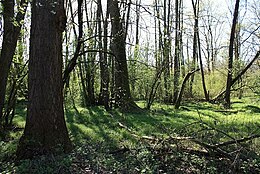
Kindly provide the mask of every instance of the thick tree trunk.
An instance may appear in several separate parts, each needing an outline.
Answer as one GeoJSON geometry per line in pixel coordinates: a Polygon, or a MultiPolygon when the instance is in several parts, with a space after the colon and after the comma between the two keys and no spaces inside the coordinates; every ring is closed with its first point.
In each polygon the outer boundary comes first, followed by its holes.
{"type": "Polygon", "coordinates": [[[3,111],[5,100],[6,87],[7,83],[8,74],[15,51],[17,43],[21,28],[21,22],[24,18],[28,2],[25,0],[21,0],[20,3],[20,7],[23,12],[22,11],[18,12],[15,18],[14,17],[14,7],[15,3],[14,0],[3,0],[2,3],[3,7],[4,29],[3,40],[1,49],[0,62],[0,115],[0,130],[1,130],[3,111]],[[14,25],[14,19],[18,24],[18,26],[14,25]]]}
{"type": "Polygon", "coordinates": [[[32,5],[32,20],[31,25],[30,48],[29,71],[29,99],[26,123],[24,133],[20,140],[17,150],[17,155],[18,159],[30,158],[37,155],[60,152],[68,152],[71,148],[71,144],[65,122],[63,107],[63,96],[62,92],[63,88],[62,77],[62,31],[64,31],[66,22],[66,18],[62,0],[57,0],[57,3],[52,4],[47,1],[37,0],[33,0],[32,5]]]}
{"type": "Polygon", "coordinates": [[[233,53],[234,47],[233,49],[234,44],[236,28],[237,21],[239,10],[239,4],[240,0],[236,0],[235,8],[233,16],[233,20],[232,25],[230,37],[229,51],[228,66],[228,72],[226,84],[225,100],[225,104],[223,105],[227,108],[230,108],[230,102],[231,88],[233,69],[233,53]]]}
{"type": "Polygon", "coordinates": [[[128,69],[127,68],[126,53],[125,46],[126,48],[125,39],[125,31],[121,22],[120,11],[117,0],[110,0],[109,7],[110,16],[112,24],[112,28],[111,28],[113,39],[112,38],[111,49],[112,53],[116,56],[114,57],[115,61],[115,101],[116,106],[120,108],[122,111],[131,112],[140,109],[133,100],[133,99],[130,92],[129,81],[128,69]]]}

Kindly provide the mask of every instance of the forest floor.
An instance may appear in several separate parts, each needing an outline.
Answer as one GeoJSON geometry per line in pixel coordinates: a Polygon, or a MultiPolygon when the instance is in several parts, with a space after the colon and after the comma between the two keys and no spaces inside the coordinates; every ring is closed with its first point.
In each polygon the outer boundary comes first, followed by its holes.
{"type": "MultiPolygon", "coordinates": [[[[260,124],[260,102],[259,98],[253,97],[248,97],[241,100],[236,99],[232,101],[232,109],[226,110],[219,104],[212,104],[201,102],[194,102],[190,101],[184,104],[179,110],[175,110],[173,106],[159,103],[155,103],[150,111],[146,111],[138,114],[124,114],[118,111],[106,112],[103,107],[94,107],[84,108],[77,105],[77,110],[71,106],[67,106],[65,110],[66,118],[70,136],[75,148],[71,153],[54,156],[42,156],[31,160],[15,161],[15,152],[17,144],[22,133],[22,129],[15,129],[8,134],[8,139],[4,141],[0,141],[0,173],[115,173],[260,173],[260,124]]],[[[14,120],[16,127],[23,128],[25,123],[26,108],[25,104],[20,103],[14,120]]],[[[144,102],[137,102],[141,107],[144,106],[144,102]]]]}

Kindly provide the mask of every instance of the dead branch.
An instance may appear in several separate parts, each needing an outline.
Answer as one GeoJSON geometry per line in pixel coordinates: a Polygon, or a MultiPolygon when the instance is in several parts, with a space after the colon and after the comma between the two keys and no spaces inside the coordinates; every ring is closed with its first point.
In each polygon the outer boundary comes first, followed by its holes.
{"type": "Polygon", "coordinates": [[[233,140],[217,144],[213,145],[216,147],[221,147],[230,145],[244,142],[258,138],[260,138],[260,137],[259,133],[258,135],[254,135],[247,137],[242,138],[237,140],[233,140]]]}
{"type": "Polygon", "coordinates": [[[234,111],[235,110],[215,110],[214,112],[226,113],[235,114],[239,112],[238,110],[234,111]]]}
{"type": "MultiPolygon", "coordinates": [[[[118,121],[118,125],[122,128],[128,131],[132,136],[141,140],[145,140],[150,142],[163,142],[167,143],[170,147],[172,147],[172,143],[177,143],[181,141],[189,141],[194,143],[198,145],[202,148],[204,149],[200,150],[195,149],[191,148],[181,148],[181,150],[189,153],[193,153],[199,155],[207,156],[222,157],[232,160],[236,157],[233,154],[222,149],[219,147],[225,147],[234,144],[240,144],[240,143],[255,139],[255,138],[259,138],[260,136],[259,134],[246,137],[239,139],[234,139],[233,137],[229,136],[227,136],[233,139],[233,140],[216,144],[209,144],[202,141],[193,137],[183,137],[179,136],[175,137],[170,135],[167,135],[170,137],[162,139],[151,136],[140,136],[134,133],[134,131],[129,128],[125,125],[119,122],[118,121]]],[[[224,132],[222,131],[217,129],[213,129],[222,133],[224,132]]],[[[122,151],[126,151],[124,150],[126,149],[122,150],[122,151]]]]}

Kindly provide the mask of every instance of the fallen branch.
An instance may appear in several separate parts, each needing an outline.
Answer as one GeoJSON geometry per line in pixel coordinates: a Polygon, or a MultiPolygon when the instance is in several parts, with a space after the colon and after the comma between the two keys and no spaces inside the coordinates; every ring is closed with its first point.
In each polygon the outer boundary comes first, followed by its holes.
{"type": "MultiPolygon", "coordinates": [[[[152,142],[162,142],[166,143],[170,146],[168,147],[173,147],[172,144],[181,141],[189,141],[194,143],[198,145],[204,149],[205,150],[200,150],[189,148],[181,148],[182,151],[198,154],[205,156],[223,157],[228,159],[230,160],[234,160],[235,156],[231,154],[233,154],[222,149],[219,147],[225,147],[234,144],[240,144],[240,143],[255,139],[255,138],[259,138],[260,136],[259,134],[246,137],[239,139],[234,139],[233,137],[229,136],[227,136],[233,139],[233,140],[216,144],[209,144],[202,141],[193,137],[178,137],[180,136],[175,137],[170,135],[167,135],[170,137],[162,139],[150,136],[140,136],[134,133],[134,131],[129,128],[125,125],[119,122],[118,121],[118,125],[122,128],[128,131],[132,136],[141,140],[146,140],[152,142]]],[[[223,131],[216,129],[215,130],[220,132],[223,133],[223,131]]],[[[124,151],[126,150],[124,149],[119,151],[119,152],[124,151]]]]}
{"type": "Polygon", "coordinates": [[[191,141],[207,149],[210,154],[210,151],[215,152],[213,151],[217,152],[218,155],[220,155],[229,159],[233,159],[233,156],[231,155],[227,152],[221,149],[220,148],[213,145],[208,144],[200,141],[196,139],[191,139],[191,141]]]}
{"type": "Polygon", "coordinates": [[[230,145],[244,142],[258,138],[260,138],[260,135],[253,135],[251,136],[242,138],[237,140],[233,140],[217,144],[213,145],[216,147],[219,147],[226,146],[230,145]]]}
{"type": "Polygon", "coordinates": [[[214,112],[226,113],[235,114],[239,112],[238,110],[234,111],[235,110],[215,110],[214,112]]]}

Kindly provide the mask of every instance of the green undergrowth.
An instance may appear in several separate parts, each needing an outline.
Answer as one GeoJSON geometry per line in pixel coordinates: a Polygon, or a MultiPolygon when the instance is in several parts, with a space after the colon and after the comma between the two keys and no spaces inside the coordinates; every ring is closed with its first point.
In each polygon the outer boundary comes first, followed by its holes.
{"type": "MultiPolygon", "coordinates": [[[[260,102],[258,99],[249,97],[241,100],[232,100],[232,109],[226,110],[221,105],[202,102],[187,102],[178,110],[174,109],[174,106],[160,103],[155,103],[150,111],[145,111],[139,114],[123,113],[116,110],[108,112],[102,107],[99,106],[86,108],[77,106],[77,110],[68,104],[65,110],[66,119],[71,139],[74,145],[74,150],[69,154],[65,154],[57,156],[44,156],[31,160],[20,161],[15,163],[15,152],[19,137],[21,136],[21,131],[11,131],[8,136],[8,141],[1,141],[0,148],[0,173],[81,173],[190,173],[256,173],[260,172],[260,142],[259,138],[253,139],[249,141],[240,143],[234,143],[222,149],[235,156],[232,160],[221,156],[218,157],[212,149],[207,149],[189,140],[177,141],[173,138],[180,137],[193,138],[209,145],[213,145],[228,141],[237,140],[254,135],[260,134],[260,102]]],[[[23,127],[25,123],[25,118],[26,112],[25,105],[20,104],[14,121],[17,127],[23,127]]],[[[144,103],[140,101],[138,105],[143,107],[144,103]]]]}

